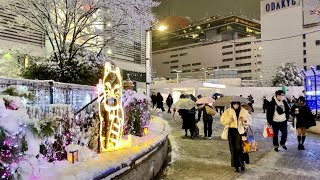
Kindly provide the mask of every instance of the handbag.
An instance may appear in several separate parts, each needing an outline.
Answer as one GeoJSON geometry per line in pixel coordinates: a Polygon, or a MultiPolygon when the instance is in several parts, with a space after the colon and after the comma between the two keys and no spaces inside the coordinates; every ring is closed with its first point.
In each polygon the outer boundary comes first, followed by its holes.
{"type": "Polygon", "coordinates": [[[230,127],[226,126],[223,131],[221,135],[221,139],[226,140],[228,139],[228,134],[229,128],[230,127]]]}
{"type": "Polygon", "coordinates": [[[284,113],[284,112],[283,108],[277,105],[276,106],[276,110],[279,115],[285,114],[284,113]]]}
{"type": "Polygon", "coordinates": [[[266,138],[273,138],[274,136],[273,128],[267,125],[265,125],[264,128],[263,136],[266,138]]]}
{"type": "Polygon", "coordinates": [[[216,114],[216,111],[212,108],[209,106],[205,106],[206,113],[213,116],[216,114]]]}
{"type": "Polygon", "coordinates": [[[250,126],[249,125],[249,129],[252,134],[250,136],[248,132],[247,135],[244,141],[243,139],[242,142],[243,153],[247,153],[256,152],[258,150],[257,145],[257,143],[254,137],[254,134],[250,126]]]}

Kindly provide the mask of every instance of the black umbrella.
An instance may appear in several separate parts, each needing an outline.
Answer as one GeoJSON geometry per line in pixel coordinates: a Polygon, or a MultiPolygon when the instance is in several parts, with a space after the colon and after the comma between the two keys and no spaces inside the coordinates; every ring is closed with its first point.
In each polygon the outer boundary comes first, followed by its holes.
{"type": "Polygon", "coordinates": [[[188,98],[194,101],[195,103],[197,100],[197,98],[191,94],[189,94],[185,96],[187,97],[185,98],[188,98]]]}
{"type": "Polygon", "coordinates": [[[216,96],[221,96],[221,94],[220,93],[216,93],[212,95],[214,96],[218,97],[216,96]]]}

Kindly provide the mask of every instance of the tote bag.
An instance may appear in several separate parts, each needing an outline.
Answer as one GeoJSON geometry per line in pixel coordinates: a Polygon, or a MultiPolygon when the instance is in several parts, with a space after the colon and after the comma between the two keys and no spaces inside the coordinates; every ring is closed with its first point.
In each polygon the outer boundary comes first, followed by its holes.
{"type": "Polygon", "coordinates": [[[221,139],[226,140],[228,139],[228,134],[229,128],[230,127],[226,126],[223,131],[221,135],[221,139]]]}
{"type": "Polygon", "coordinates": [[[206,113],[213,116],[216,114],[216,111],[212,108],[208,106],[205,106],[206,113]]]}
{"type": "Polygon", "coordinates": [[[249,135],[249,132],[248,132],[246,137],[245,140],[242,141],[243,151],[243,153],[247,153],[256,152],[258,149],[258,145],[255,139],[254,134],[250,126],[249,127],[248,131],[249,130],[250,130],[251,135],[249,135]]]}

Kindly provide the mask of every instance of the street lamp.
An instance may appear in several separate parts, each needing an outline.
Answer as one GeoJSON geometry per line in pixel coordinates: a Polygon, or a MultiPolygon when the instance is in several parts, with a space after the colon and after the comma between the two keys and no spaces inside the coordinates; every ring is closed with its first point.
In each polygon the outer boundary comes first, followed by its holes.
{"type": "Polygon", "coordinates": [[[206,82],[206,76],[208,72],[208,70],[207,72],[205,68],[201,68],[202,71],[204,71],[204,82],[206,82]]]}
{"type": "Polygon", "coordinates": [[[176,73],[177,77],[177,83],[179,83],[179,73],[183,73],[182,72],[181,70],[172,69],[174,70],[172,72],[176,73]]]}
{"type": "MultiPolygon", "coordinates": [[[[150,87],[152,74],[151,70],[152,58],[151,60],[152,46],[152,24],[151,26],[146,32],[146,67],[146,94],[149,98],[150,96],[150,87]]],[[[157,28],[160,31],[165,31],[167,28],[167,26],[162,25],[157,28]]]]}

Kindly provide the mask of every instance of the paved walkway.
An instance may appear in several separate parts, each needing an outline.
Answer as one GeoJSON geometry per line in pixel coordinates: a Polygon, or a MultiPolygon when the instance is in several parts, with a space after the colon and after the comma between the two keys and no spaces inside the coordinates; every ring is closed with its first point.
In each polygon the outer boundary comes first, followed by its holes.
{"type": "MultiPolygon", "coordinates": [[[[266,121],[262,112],[257,112],[253,114],[253,129],[258,141],[259,151],[250,154],[250,158],[251,164],[247,166],[246,172],[236,173],[230,165],[230,154],[227,140],[220,140],[220,135],[224,127],[220,123],[218,114],[214,118],[213,126],[214,130],[213,135],[213,140],[207,140],[202,137],[195,139],[184,138],[184,132],[181,128],[181,121],[178,116],[176,121],[172,121],[172,116],[164,113],[164,118],[168,120],[173,129],[170,136],[172,148],[172,162],[161,174],[157,179],[170,180],[232,180],[236,179],[243,180],[251,180],[255,179],[264,180],[320,180],[320,135],[308,135],[305,143],[306,151],[297,151],[296,138],[292,130],[289,130],[288,142],[287,144],[288,150],[286,151],[280,148],[280,152],[273,152],[271,139],[266,140],[262,136],[263,125],[266,121]]],[[[198,124],[200,128],[200,135],[203,135],[202,128],[202,120],[198,124]]]]}

